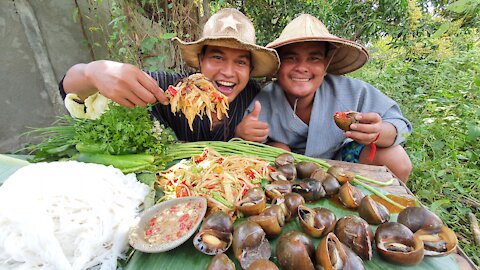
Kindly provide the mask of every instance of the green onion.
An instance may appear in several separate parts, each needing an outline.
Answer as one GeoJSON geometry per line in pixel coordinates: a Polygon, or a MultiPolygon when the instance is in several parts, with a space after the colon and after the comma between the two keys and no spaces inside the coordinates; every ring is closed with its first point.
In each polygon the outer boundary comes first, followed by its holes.
{"type": "Polygon", "coordinates": [[[234,209],[234,205],[226,200],[219,192],[214,191],[210,194],[212,194],[212,198],[224,205],[230,209],[234,209]]]}

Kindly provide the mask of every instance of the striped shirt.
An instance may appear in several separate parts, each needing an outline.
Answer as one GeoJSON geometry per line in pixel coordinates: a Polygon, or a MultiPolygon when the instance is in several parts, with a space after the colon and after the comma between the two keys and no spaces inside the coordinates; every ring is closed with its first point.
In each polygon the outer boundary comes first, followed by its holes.
{"type": "MultiPolygon", "coordinates": [[[[244,90],[240,92],[238,96],[230,103],[228,112],[229,118],[222,119],[223,123],[219,123],[214,129],[210,130],[210,122],[207,116],[201,119],[197,116],[194,120],[193,125],[193,132],[189,127],[186,117],[180,112],[175,115],[171,111],[170,105],[166,106],[158,103],[153,106],[151,114],[163,124],[169,127],[173,130],[180,141],[190,142],[199,141],[227,141],[234,137],[236,127],[242,120],[245,112],[248,106],[261,89],[260,85],[251,78],[244,90]]],[[[157,71],[155,72],[147,72],[150,76],[156,80],[160,88],[167,89],[169,85],[176,85],[179,80],[190,75],[185,73],[170,73],[157,71]]],[[[63,86],[63,78],[59,85],[60,93],[64,99],[66,95],[63,86]]]]}

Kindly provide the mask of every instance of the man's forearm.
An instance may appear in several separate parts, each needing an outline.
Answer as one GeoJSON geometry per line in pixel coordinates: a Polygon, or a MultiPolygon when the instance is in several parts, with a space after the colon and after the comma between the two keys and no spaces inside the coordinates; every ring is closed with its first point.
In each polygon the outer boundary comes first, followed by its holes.
{"type": "Polygon", "coordinates": [[[97,90],[91,81],[91,79],[87,75],[86,69],[88,64],[76,64],[68,70],[63,81],[63,86],[66,93],[73,93],[78,94],[81,99],[83,100],[98,91],[97,90]]]}

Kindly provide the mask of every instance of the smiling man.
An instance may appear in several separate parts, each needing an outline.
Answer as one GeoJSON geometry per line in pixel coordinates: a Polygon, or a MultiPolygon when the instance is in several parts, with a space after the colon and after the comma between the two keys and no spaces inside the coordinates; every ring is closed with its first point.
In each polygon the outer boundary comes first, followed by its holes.
{"type": "Polygon", "coordinates": [[[403,181],[407,181],[412,167],[409,157],[401,145],[412,129],[410,122],[402,115],[399,107],[395,102],[368,83],[341,75],[354,71],[363,66],[368,61],[368,51],[358,43],[331,35],[319,20],[309,14],[302,14],[287,25],[278,38],[266,46],[276,49],[281,59],[281,65],[276,75],[277,81],[266,86],[251,105],[250,112],[238,128],[241,137],[255,141],[268,135],[269,144],[299,153],[314,157],[340,160],[387,166],[391,171],[403,181]],[[360,112],[356,117],[357,123],[350,125],[351,130],[344,132],[337,127],[333,119],[334,113],[344,111],[355,111],[360,112]],[[371,155],[374,150],[378,147],[376,154],[371,155]]]}
{"type": "Polygon", "coordinates": [[[236,128],[242,120],[247,107],[260,90],[260,86],[250,77],[261,77],[273,75],[279,67],[279,60],[276,51],[255,44],[255,31],[252,23],[245,15],[234,9],[222,9],[212,16],[205,24],[201,38],[193,42],[185,42],[177,38],[172,39],[180,48],[183,58],[188,65],[197,69],[207,77],[216,82],[219,90],[228,97],[229,104],[229,118],[219,120],[213,116],[213,129],[210,129],[210,123],[207,117],[203,119],[196,117],[193,123],[193,130],[190,130],[187,120],[183,115],[176,115],[172,114],[166,97],[162,91],[170,85],[175,85],[178,80],[189,75],[180,73],[169,73],[161,71],[145,73],[135,66],[106,60],[96,61],[86,64],[78,64],[70,68],[60,84],[60,90],[63,95],[70,93],[76,93],[83,99],[97,92],[126,107],[144,106],[158,102],[152,109],[152,115],[158,119],[161,123],[173,129],[179,140],[186,141],[221,140],[229,140],[235,136],[236,128]]]}

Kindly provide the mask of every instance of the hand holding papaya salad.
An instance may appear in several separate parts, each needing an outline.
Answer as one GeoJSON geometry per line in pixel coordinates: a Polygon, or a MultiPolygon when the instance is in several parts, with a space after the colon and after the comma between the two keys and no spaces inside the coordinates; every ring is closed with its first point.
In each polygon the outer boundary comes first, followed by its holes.
{"type": "Polygon", "coordinates": [[[184,114],[187,119],[190,129],[193,130],[192,124],[197,114],[201,119],[206,114],[210,121],[212,129],[212,112],[216,113],[216,117],[221,121],[224,116],[228,117],[227,111],[229,107],[228,100],[226,96],[216,89],[215,84],[201,73],[196,73],[182,80],[175,86],[169,86],[165,94],[170,100],[171,110],[174,114],[180,111],[184,114]]]}
{"type": "Polygon", "coordinates": [[[202,154],[194,156],[189,160],[184,159],[169,169],[158,173],[158,178],[157,182],[163,189],[165,195],[160,200],[166,200],[186,196],[201,196],[206,198],[208,203],[209,208],[219,209],[231,215],[235,214],[235,204],[240,201],[245,193],[251,188],[260,186],[263,181],[267,181],[268,176],[273,169],[264,159],[235,155],[224,157],[214,150],[210,148],[205,148],[202,154]]]}

